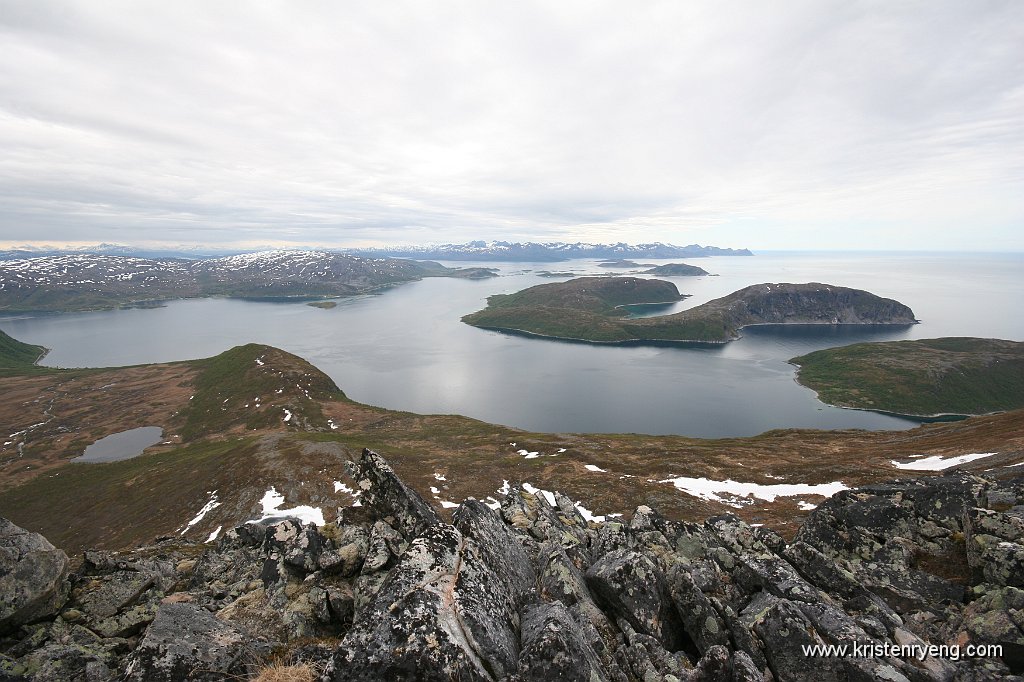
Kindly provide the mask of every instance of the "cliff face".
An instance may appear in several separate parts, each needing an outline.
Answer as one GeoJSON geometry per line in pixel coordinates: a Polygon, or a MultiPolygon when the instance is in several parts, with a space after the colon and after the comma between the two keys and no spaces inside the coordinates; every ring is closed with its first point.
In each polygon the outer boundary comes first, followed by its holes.
{"type": "Polygon", "coordinates": [[[5,536],[54,556],[39,575],[20,573],[17,591],[33,609],[5,609],[0,675],[8,679],[166,680],[247,678],[272,654],[283,649],[291,661],[311,663],[324,680],[832,680],[1005,680],[1024,667],[1024,511],[1024,487],[958,473],[930,479],[897,481],[839,493],[813,513],[792,543],[726,514],[696,525],[671,521],[642,506],[629,523],[587,524],[569,498],[511,490],[496,511],[472,499],[461,504],[447,524],[375,454],[366,450],[350,471],[364,493],[364,506],[348,509],[339,524],[317,528],[288,519],[266,525],[248,524],[229,531],[213,546],[166,541],[124,554],[86,552],[82,566],[66,580],[60,553],[15,528],[2,526],[5,536]],[[809,646],[847,646],[847,655],[811,655],[809,646]],[[967,645],[999,645],[1001,652],[968,657],[967,645]],[[947,645],[927,656],[928,645],[947,645]]]}

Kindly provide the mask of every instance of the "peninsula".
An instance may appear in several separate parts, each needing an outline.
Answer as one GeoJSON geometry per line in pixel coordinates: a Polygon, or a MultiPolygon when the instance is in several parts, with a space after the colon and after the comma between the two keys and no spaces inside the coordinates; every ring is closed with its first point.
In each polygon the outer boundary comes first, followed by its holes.
{"type": "Polygon", "coordinates": [[[668,315],[643,318],[632,317],[627,306],[681,300],[681,296],[672,282],[630,277],[583,277],[564,282],[538,285],[513,294],[491,296],[485,309],[462,317],[462,322],[482,328],[594,343],[666,342],[722,343],[738,338],[741,327],[758,324],[915,324],[916,320],[910,308],[894,300],[880,297],[865,291],[818,283],[798,284],[757,284],[685,311],[668,315]]]}
{"type": "Polygon", "coordinates": [[[791,363],[799,367],[797,378],[800,383],[816,391],[822,401],[835,406],[890,412],[913,416],[932,417],[950,414],[974,415],[1024,408],[1024,343],[994,339],[952,337],[909,341],[865,343],[821,350],[791,359],[791,363]]]}

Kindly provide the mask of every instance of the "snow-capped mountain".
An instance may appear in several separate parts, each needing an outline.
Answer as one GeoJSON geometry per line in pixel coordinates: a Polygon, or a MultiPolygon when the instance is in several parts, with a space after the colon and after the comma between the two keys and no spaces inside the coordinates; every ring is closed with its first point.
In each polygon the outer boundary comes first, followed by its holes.
{"type": "Polygon", "coordinates": [[[550,243],[491,241],[472,241],[461,244],[448,244],[351,250],[352,253],[364,255],[385,255],[394,257],[423,258],[447,260],[516,261],[532,262],[543,261],[558,261],[576,258],[619,258],[624,256],[654,258],[686,258],[729,255],[753,255],[748,249],[731,249],[697,245],[679,246],[657,242],[631,245],[626,243],[606,244],[554,242],[550,243]]]}
{"type": "Polygon", "coordinates": [[[307,297],[350,295],[363,293],[393,284],[433,276],[475,277],[489,274],[479,269],[450,269],[434,263],[388,258],[369,258],[329,251],[269,251],[202,260],[162,258],[152,259],[125,256],[81,254],[48,256],[0,261],[0,311],[89,309],[168,299],[217,295],[256,298],[307,297]]]}

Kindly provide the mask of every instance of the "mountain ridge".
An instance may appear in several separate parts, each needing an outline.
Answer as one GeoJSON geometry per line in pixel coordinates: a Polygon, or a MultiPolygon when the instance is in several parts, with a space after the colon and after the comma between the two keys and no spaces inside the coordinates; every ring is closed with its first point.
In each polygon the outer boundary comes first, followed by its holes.
{"type": "Polygon", "coordinates": [[[86,551],[77,565],[45,538],[0,517],[0,670],[6,679],[181,682],[187,679],[320,680],[324,682],[399,680],[638,682],[655,679],[687,682],[815,682],[822,679],[915,682],[1017,680],[1024,669],[1024,635],[1017,624],[1023,604],[1024,547],[1015,508],[1022,500],[1020,480],[960,473],[919,479],[902,479],[840,492],[811,513],[792,540],[728,513],[684,524],[641,504],[628,522],[590,522],[565,495],[518,486],[492,507],[470,498],[457,505],[450,522],[441,516],[377,453],[365,448],[359,455],[337,461],[362,499],[332,523],[305,523],[289,514],[214,531],[204,543],[168,536],[124,552],[86,551]]]}
{"type": "Polygon", "coordinates": [[[175,258],[156,259],[117,255],[75,254],[0,261],[0,312],[87,310],[151,304],[169,299],[220,296],[273,300],[308,299],[366,294],[395,285],[428,277],[453,277],[476,278],[493,276],[495,271],[484,268],[448,268],[433,262],[386,258],[368,258],[326,251],[269,251],[198,260],[175,258]]]}

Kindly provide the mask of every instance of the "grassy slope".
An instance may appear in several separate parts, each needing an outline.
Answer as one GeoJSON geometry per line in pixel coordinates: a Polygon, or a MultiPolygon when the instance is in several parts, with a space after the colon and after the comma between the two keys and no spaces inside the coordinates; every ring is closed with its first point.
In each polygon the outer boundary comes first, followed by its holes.
{"type": "Polygon", "coordinates": [[[976,338],[942,338],[925,340],[858,344],[822,350],[794,358],[790,362],[799,366],[798,381],[816,391],[821,399],[828,404],[916,415],[953,414],[981,414],[1024,407],[1024,343],[976,338]]]}
{"type": "Polygon", "coordinates": [[[42,346],[27,344],[16,340],[0,330],[0,376],[11,376],[29,373],[42,373],[50,370],[34,365],[46,352],[46,349],[42,346]]]}
{"type": "Polygon", "coordinates": [[[243,407],[254,403],[254,396],[271,396],[279,389],[301,387],[294,395],[290,411],[300,415],[313,428],[326,428],[326,420],[321,411],[319,401],[345,397],[328,376],[304,362],[297,366],[272,361],[286,354],[275,348],[259,344],[248,344],[233,348],[211,358],[193,361],[199,372],[194,384],[195,392],[187,407],[182,413],[183,423],[179,431],[184,440],[189,441],[207,435],[224,431],[240,424],[248,431],[271,427],[281,420],[282,409],[273,408],[243,407]],[[268,364],[275,369],[267,371],[268,364]],[[282,365],[287,369],[276,369],[282,365]]]}
{"type": "Polygon", "coordinates": [[[89,546],[126,547],[144,539],[170,532],[188,516],[186,510],[196,508],[196,500],[209,499],[208,492],[217,488],[218,479],[234,468],[228,465],[243,460],[254,449],[251,440],[230,440],[206,442],[117,462],[102,464],[68,464],[53,473],[36,477],[27,483],[0,494],[0,510],[14,522],[42,533],[56,546],[69,549],[89,546]]]}

